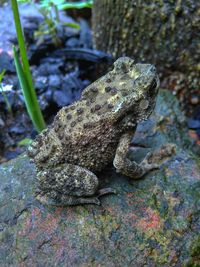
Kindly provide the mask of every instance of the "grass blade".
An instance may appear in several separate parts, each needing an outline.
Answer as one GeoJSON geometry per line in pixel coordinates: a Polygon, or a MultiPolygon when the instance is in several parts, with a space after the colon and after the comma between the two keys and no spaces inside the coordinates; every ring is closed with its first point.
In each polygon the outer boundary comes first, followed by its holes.
{"type": "Polygon", "coordinates": [[[37,98],[33,84],[32,78],[31,74],[27,55],[26,50],[24,38],[21,25],[18,8],[17,1],[15,0],[11,0],[12,7],[14,18],[17,36],[22,64],[21,63],[16,52],[15,48],[13,49],[14,53],[14,58],[18,76],[21,85],[25,100],[27,109],[33,123],[35,127],[38,132],[42,131],[46,126],[38,103],[37,98]]]}
{"type": "Polygon", "coordinates": [[[45,128],[43,119],[40,113],[40,109],[36,96],[35,91],[32,95],[33,92],[30,90],[28,82],[22,66],[15,48],[14,46],[13,50],[14,60],[20,84],[25,100],[26,107],[29,115],[37,131],[40,132],[45,128]]]}

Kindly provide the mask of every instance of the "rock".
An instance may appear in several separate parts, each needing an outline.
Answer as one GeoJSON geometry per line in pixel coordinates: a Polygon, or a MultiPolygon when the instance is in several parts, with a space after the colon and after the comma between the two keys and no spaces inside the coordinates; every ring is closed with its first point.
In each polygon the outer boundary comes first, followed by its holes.
{"type": "MultiPolygon", "coordinates": [[[[24,106],[24,99],[21,93],[21,91],[19,92],[20,91],[8,90],[10,91],[5,91],[5,94],[12,109],[16,109],[16,110],[23,106],[24,106]]],[[[4,97],[1,93],[0,91],[0,101],[1,111],[6,110],[7,108],[7,107],[4,97]]]]}
{"type": "Polygon", "coordinates": [[[53,74],[59,74],[60,72],[59,68],[59,64],[56,64],[52,65],[47,62],[48,63],[45,63],[41,64],[38,68],[38,74],[39,72],[41,76],[47,76],[53,74]]]}
{"type": "Polygon", "coordinates": [[[46,100],[47,104],[48,104],[48,103],[53,101],[53,91],[47,90],[43,95],[46,100]]]}
{"type": "Polygon", "coordinates": [[[6,72],[15,73],[15,68],[13,63],[14,63],[12,58],[11,57],[8,53],[3,51],[2,53],[0,50],[0,74],[4,69],[6,72]]]}
{"type": "Polygon", "coordinates": [[[48,84],[47,81],[47,77],[45,76],[36,76],[34,82],[35,88],[39,94],[43,93],[47,88],[48,84]]]}
{"type": "Polygon", "coordinates": [[[189,128],[192,129],[199,129],[200,127],[200,120],[191,118],[189,118],[188,120],[188,124],[187,122],[189,128]]]}
{"type": "Polygon", "coordinates": [[[87,83],[83,81],[79,78],[79,72],[75,71],[76,72],[71,72],[70,74],[66,74],[63,79],[62,86],[62,91],[65,95],[66,98],[67,96],[69,102],[67,103],[69,104],[73,101],[80,99],[81,93],[82,91],[85,87],[87,83]]]}
{"type": "MultiPolygon", "coordinates": [[[[0,227],[1,231],[0,246],[1,251],[0,266],[147,266],[198,266],[199,260],[200,203],[200,163],[198,157],[191,151],[192,145],[186,133],[185,120],[179,108],[176,98],[167,91],[160,91],[155,112],[150,119],[139,126],[133,142],[144,146],[135,155],[137,159],[146,151],[153,150],[167,143],[175,143],[177,147],[175,154],[162,164],[160,170],[155,170],[139,180],[132,180],[117,174],[110,167],[101,174],[102,184],[111,186],[117,190],[117,194],[101,197],[102,206],[55,207],[42,205],[34,198],[35,182],[35,169],[25,154],[1,166],[0,171],[1,182],[0,187],[0,214],[1,222],[0,227]]],[[[135,156],[130,151],[130,157],[135,156]]]]}
{"type": "Polygon", "coordinates": [[[50,87],[54,88],[52,89],[59,88],[60,88],[62,80],[61,81],[61,76],[53,74],[51,75],[49,75],[49,81],[48,82],[50,87]]]}
{"type": "Polygon", "coordinates": [[[20,148],[20,147],[14,150],[7,150],[3,155],[6,160],[10,160],[15,158],[24,151],[22,147],[20,148]]]}
{"type": "Polygon", "coordinates": [[[72,37],[73,38],[69,38],[65,43],[65,46],[69,48],[78,47],[79,46],[79,42],[78,38],[72,37]]]}
{"type": "MultiPolygon", "coordinates": [[[[7,4],[1,5],[0,12],[0,26],[1,24],[0,31],[0,37],[1,35],[0,44],[0,49],[9,53],[13,53],[12,52],[13,41],[16,41],[16,34],[13,16],[13,13],[11,7],[9,3],[5,3],[7,4]]],[[[36,6],[36,4],[32,5],[33,4],[22,4],[22,2],[19,6],[19,10],[21,23],[23,28],[27,25],[28,21],[33,20],[41,20],[42,16],[39,12],[36,6]]]]}
{"type": "Polygon", "coordinates": [[[80,42],[80,47],[87,48],[91,49],[92,47],[92,39],[91,28],[88,23],[85,19],[81,19],[80,22],[80,29],[81,27],[80,33],[80,37],[79,44],[80,42]]]}
{"type": "Polygon", "coordinates": [[[57,107],[62,107],[68,105],[72,102],[72,97],[71,99],[70,94],[66,94],[62,91],[60,90],[56,90],[53,95],[53,99],[56,104],[59,106],[57,107]]]}
{"type": "Polygon", "coordinates": [[[38,99],[39,105],[42,111],[46,110],[49,106],[49,101],[52,97],[52,93],[53,95],[52,91],[48,90],[48,91],[38,97],[38,99]]]}
{"type": "Polygon", "coordinates": [[[14,126],[13,124],[9,129],[9,131],[12,135],[12,133],[15,134],[24,134],[26,131],[26,129],[23,125],[19,124],[18,126],[17,122],[14,126]]]}
{"type": "Polygon", "coordinates": [[[0,128],[5,126],[5,124],[4,120],[0,117],[0,128]]]}

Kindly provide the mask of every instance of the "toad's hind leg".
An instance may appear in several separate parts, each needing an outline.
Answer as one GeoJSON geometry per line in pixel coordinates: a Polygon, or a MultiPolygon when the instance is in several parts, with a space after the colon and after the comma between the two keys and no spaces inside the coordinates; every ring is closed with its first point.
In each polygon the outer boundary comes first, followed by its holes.
{"type": "Polygon", "coordinates": [[[67,205],[90,204],[95,204],[100,205],[99,196],[110,193],[114,193],[114,190],[108,188],[102,189],[98,191],[98,179],[96,175],[90,171],[85,168],[81,167],[77,165],[67,164],[60,164],[60,165],[38,172],[38,178],[39,186],[38,184],[39,194],[37,197],[37,199],[44,204],[54,205],[59,206],[67,205]]]}

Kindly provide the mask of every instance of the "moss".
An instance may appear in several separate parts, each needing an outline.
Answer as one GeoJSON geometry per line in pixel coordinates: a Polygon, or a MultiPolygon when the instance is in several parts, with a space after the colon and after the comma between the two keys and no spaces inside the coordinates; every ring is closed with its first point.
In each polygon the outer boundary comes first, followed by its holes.
{"type": "Polygon", "coordinates": [[[193,242],[191,246],[190,257],[189,261],[185,264],[185,267],[199,267],[200,265],[200,234],[194,242],[193,242]]]}

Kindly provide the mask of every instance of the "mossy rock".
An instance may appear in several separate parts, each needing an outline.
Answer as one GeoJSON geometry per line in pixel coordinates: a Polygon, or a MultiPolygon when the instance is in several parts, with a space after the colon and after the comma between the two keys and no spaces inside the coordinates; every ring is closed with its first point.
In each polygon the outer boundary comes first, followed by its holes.
{"type": "Polygon", "coordinates": [[[0,171],[1,182],[0,187],[0,215],[1,221],[0,266],[114,266],[198,266],[198,260],[200,221],[200,172],[199,159],[192,151],[192,145],[187,136],[184,118],[179,108],[176,98],[167,91],[161,91],[158,100],[155,112],[148,121],[139,126],[133,142],[148,147],[139,149],[135,154],[138,158],[147,151],[155,149],[166,143],[175,143],[177,147],[175,154],[162,163],[161,168],[150,173],[142,179],[135,181],[116,174],[112,167],[104,171],[101,175],[104,184],[111,186],[117,190],[117,194],[101,197],[102,205],[98,206],[91,205],[72,207],[61,207],[43,206],[34,198],[35,182],[35,169],[25,154],[1,166],[0,171]]]}

